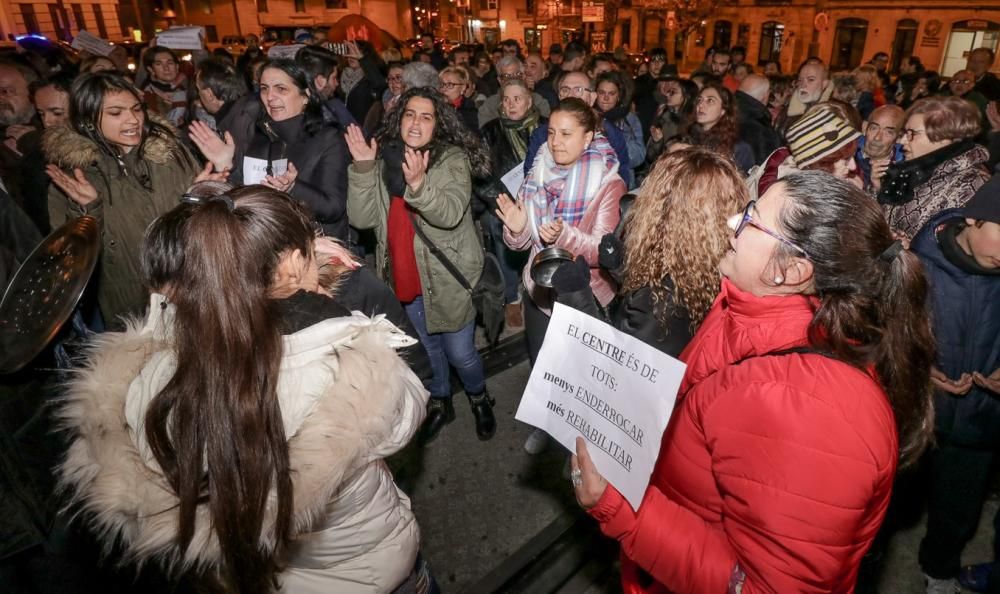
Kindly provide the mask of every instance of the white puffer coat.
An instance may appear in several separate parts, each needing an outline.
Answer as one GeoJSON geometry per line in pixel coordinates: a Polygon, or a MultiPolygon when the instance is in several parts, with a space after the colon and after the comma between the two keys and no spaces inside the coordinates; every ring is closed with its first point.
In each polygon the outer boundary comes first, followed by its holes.
{"type": "MultiPolygon", "coordinates": [[[[351,317],[329,319],[285,337],[278,392],[289,449],[294,498],[292,526],[295,539],[279,579],[282,592],[306,593],[335,592],[363,593],[390,592],[412,571],[419,546],[419,530],[408,499],[396,486],[382,459],[405,446],[423,419],[428,394],[394,349],[413,341],[386,320],[355,314],[351,317]]],[[[175,547],[178,499],[166,483],[147,445],[142,422],[148,404],[173,375],[175,363],[170,347],[171,307],[160,308],[161,296],[154,296],[148,319],[143,327],[133,324],[126,332],[101,335],[88,358],[88,364],[68,385],[67,400],[60,413],[64,425],[75,434],[66,459],[59,469],[61,483],[74,493],[73,504],[82,508],[95,530],[108,545],[120,538],[131,561],[154,559],[170,568],[209,567],[218,563],[221,555],[206,506],[197,510],[195,536],[183,557],[175,547]]],[[[261,546],[273,548],[274,497],[265,517],[261,546]]]]}

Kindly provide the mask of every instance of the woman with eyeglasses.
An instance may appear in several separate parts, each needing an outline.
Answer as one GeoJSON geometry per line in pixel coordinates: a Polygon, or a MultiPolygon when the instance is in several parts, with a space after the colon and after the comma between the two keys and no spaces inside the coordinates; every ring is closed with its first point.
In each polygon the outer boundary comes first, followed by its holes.
{"type": "Polygon", "coordinates": [[[911,239],[937,213],[949,208],[958,208],[964,205],[990,177],[986,165],[989,155],[987,150],[974,142],[980,131],[980,114],[974,104],[957,97],[928,97],[917,102],[907,112],[901,143],[905,157],[903,161],[891,164],[882,179],[882,186],[877,196],[879,203],[883,205],[891,227],[911,239]]]}
{"type": "MultiPolygon", "coordinates": [[[[504,224],[504,240],[513,250],[530,252],[522,277],[526,297],[523,301],[525,329],[529,358],[533,364],[542,346],[552,306],[551,290],[536,285],[531,277],[530,263],[538,252],[549,246],[565,249],[575,256],[583,256],[589,265],[589,282],[595,298],[606,307],[615,295],[608,274],[598,267],[598,246],[603,236],[616,228],[620,220],[619,201],[626,192],[626,184],[619,174],[619,161],[614,150],[601,132],[600,118],[587,102],[571,96],[562,100],[549,118],[547,142],[540,147],[534,163],[515,201],[505,195],[498,196],[496,214],[504,224]]],[[[530,454],[540,453],[548,443],[547,434],[537,429],[524,446],[530,454]]]]}
{"type": "Polygon", "coordinates": [[[603,533],[621,542],[623,591],[627,594],[663,592],[852,592],[861,562],[886,514],[897,469],[916,462],[933,437],[930,372],[935,357],[926,304],[928,286],[918,258],[895,240],[881,210],[863,191],[822,171],[792,172],[729,221],[734,233],[718,268],[723,276],[721,292],[681,358],[688,366],[644,499],[636,511],[596,470],[584,442],[578,438],[572,473],[578,502],[599,522],[603,533]]]}
{"type": "Polygon", "coordinates": [[[260,101],[262,106],[251,136],[245,144],[238,146],[232,136],[226,132],[224,139],[202,123],[196,122],[190,126],[190,137],[218,171],[229,170],[232,183],[244,185],[262,184],[289,194],[307,205],[327,236],[346,242],[350,236],[346,211],[347,193],[347,167],[351,157],[343,139],[344,129],[336,122],[326,122],[323,116],[321,98],[305,69],[292,59],[269,60],[262,68],[260,79],[260,101]]]}
{"type": "Polygon", "coordinates": [[[633,169],[643,164],[646,157],[646,148],[641,124],[636,114],[631,111],[632,99],[632,84],[623,74],[617,71],[609,71],[601,74],[595,79],[596,95],[595,107],[604,119],[617,127],[625,138],[630,164],[633,169]]]}
{"type": "Polygon", "coordinates": [[[122,317],[140,315],[147,302],[141,278],[138,254],[143,232],[152,220],[176,205],[177,199],[194,180],[211,178],[211,164],[200,173],[195,159],[178,139],[175,130],[166,121],[148,113],[142,93],[120,74],[101,72],[78,77],[71,90],[70,123],[45,130],[43,148],[48,164],[46,171],[52,181],[48,198],[50,222],[54,229],[79,216],[90,215],[101,220],[103,245],[97,287],[97,300],[106,325],[110,328],[120,328],[122,317]]]}
{"type": "Polygon", "coordinates": [[[439,89],[452,106],[456,109],[461,119],[472,132],[479,135],[480,131],[478,119],[478,109],[472,99],[466,95],[471,83],[471,77],[468,70],[461,66],[450,66],[439,72],[439,89]]]}
{"type": "Polygon", "coordinates": [[[717,82],[711,81],[703,86],[695,98],[693,116],[688,121],[682,133],[684,143],[694,146],[702,146],[715,150],[732,159],[745,174],[755,163],[754,156],[751,148],[746,142],[739,140],[735,101],[731,92],[717,82]]]}

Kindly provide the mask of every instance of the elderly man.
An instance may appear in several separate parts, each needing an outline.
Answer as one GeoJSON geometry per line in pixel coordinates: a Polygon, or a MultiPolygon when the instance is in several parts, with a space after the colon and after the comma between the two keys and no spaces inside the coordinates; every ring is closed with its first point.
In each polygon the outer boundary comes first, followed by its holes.
{"type": "MultiPolygon", "coordinates": [[[[560,100],[575,97],[580,99],[592,106],[597,98],[594,82],[584,72],[565,72],[557,80],[557,86],[560,100]]],[[[633,176],[629,159],[626,139],[620,130],[612,123],[602,118],[604,134],[615,151],[619,160],[619,174],[630,189],[633,185],[633,176]]],[[[541,145],[548,139],[548,129],[544,126],[539,126],[530,137],[523,169],[526,176],[529,173],[536,154],[541,145]]]]}
{"type": "MultiPolygon", "coordinates": [[[[521,60],[514,56],[503,56],[497,66],[497,79],[501,87],[508,80],[515,78],[525,80],[525,72],[521,60]]],[[[478,120],[480,129],[488,122],[500,116],[501,97],[499,92],[485,99],[478,111],[478,120]]],[[[548,101],[537,92],[532,92],[532,98],[533,104],[538,110],[541,116],[547,118],[551,110],[548,101]]]]}
{"type": "Polygon", "coordinates": [[[550,76],[548,65],[539,52],[531,52],[526,56],[524,64],[525,70],[525,81],[531,90],[544,98],[548,103],[550,108],[554,108],[558,103],[558,96],[550,76]]]}
{"type": "Polygon", "coordinates": [[[967,70],[971,71],[975,78],[975,85],[974,90],[980,93],[989,101],[1000,101],[1000,80],[994,74],[989,71],[994,62],[995,55],[992,49],[981,47],[973,50],[969,53],[967,61],[967,70]]]}
{"type": "Polygon", "coordinates": [[[799,70],[797,87],[791,98],[787,111],[786,128],[796,121],[813,105],[828,100],[833,90],[833,86],[830,81],[828,69],[819,61],[811,58],[799,70]]]}
{"type": "Polygon", "coordinates": [[[859,139],[856,157],[856,161],[863,178],[865,190],[871,193],[877,193],[881,186],[880,180],[890,164],[904,160],[902,145],[897,142],[902,136],[905,114],[903,109],[895,105],[885,105],[875,109],[863,125],[863,137],[859,139]]]}
{"type": "Polygon", "coordinates": [[[767,77],[755,74],[749,74],[744,78],[735,94],[738,116],[739,137],[750,146],[753,152],[755,164],[762,164],[772,152],[782,145],[780,137],[773,127],[770,112],[767,105],[770,89],[770,83],[767,77]]]}

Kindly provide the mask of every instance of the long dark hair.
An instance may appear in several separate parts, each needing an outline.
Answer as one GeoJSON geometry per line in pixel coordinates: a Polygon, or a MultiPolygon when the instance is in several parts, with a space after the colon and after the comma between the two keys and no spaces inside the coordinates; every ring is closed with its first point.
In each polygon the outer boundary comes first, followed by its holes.
{"type": "Polygon", "coordinates": [[[712,81],[706,83],[698,94],[698,98],[709,90],[715,90],[720,98],[723,110],[721,118],[710,130],[705,130],[702,125],[698,123],[696,117],[693,113],[688,117],[683,135],[686,141],[690,144],[707,147],[718,151],[727,156],[731,157],[738,137],[738,124],[737,109],[732,93],[718,82],[712,81]]]}
{"type": "Polygon", "coordinates": [[[101,152],[118,160],[120,166],[124,171],[125,167],[121,159],[122,153],[119,148],[105,139],[101,131],[101,121],[105,97],[109,94],[126,92],[130,94],[140,103],[144,118],[141,141],[137,149],[140,161],[144,158],[148,140],[158,138],[167,142],[178,150],[174,151],[191,166],[191,156],[185,150],[181,149],[173,130],[165,124],[152,120],[149,115],[142,93],[127,79],[119,74],[106,71],[81,75],[73,85],[70,97],[70,124],[75,131],[95,144],[101,152]]]}
{"type": "MultiPolygon", "coordinates": [[[[267,59],[261,67],[261,76],[266,69],[276,69],[286,73],[301,93],[308,94],[308,99],[303,112],[305,132],[309,135],[314,135],[326,125],[324,121],[320,96],[315,86],[314,81],[304,67],[292,59],[281,58],[283,59],[267,59]]],[[[262,121],[271,119],[263,105],[258,118],[262,121]]]]}
{"type": "Polygon", "coordinates": [[[276,392],[282,347],[278,310],[268,295],[281,254],[295,249],[311,256],[314,233],[309,217],[299,203],[283,193],[257,185],[230,190],[224,198],[211,198],[199,204],[184,203],[151,224],[143,250],[147,273],[159,267],[159,281],[173,284],[169,299],[176,307],[173,344],[177,363],[175,374],[151,403],[145,417],[146,437],[166,480],[179,499],[177,550],[182,556],[194,537],[198,506],[208,505],[212,529],[220,544],[222,562],[217,575],[226,591],[259,592],[275,589],[279,562],[290,543],[293,497],[288,448],[276,392]],[[274,531],[263,528],[272,493],[276,496],[274,531]]]}
{"type": "Polygon", "coordinates": [[[432,139],[426,148],[431,151],[431,164],[448,145],[460,148],[469,158],[473,176],[483,177],[490,174],[491,166],[491,156],[484,142],[464,124],[457,112],[440,91],[429,87],[414,87],[406,90],[397,101],[394,108],[390,110],[376,132],[375,137],[380,148],[389,144],[402,142],[400,127],[403,113],[410,99],[416,97],[426,99],[432,102],[436,118],[432,139]]]}
{"type": "MultiPolygon", "coordinates": [[[[792,242],[804,250],[813,266],[815,289],[821,302],[808,330],[811,345],[858,367],[873,366],[892,406],[899,435],[900,463],[904,466],[916,461],[933,438],[933,416],[930,370],[935,361],[931,328],[926,308],[928,284],[918,257],[906,250],[896,252],[890,228],[877,203],[853,185],[824,172],[801,171],[780,179],[788,198],[778,217],[781,232],[792,242]]],[[[799,254],[792,248],[780,243],[770,264],[782,269],[787,259],[799,254]]]]}

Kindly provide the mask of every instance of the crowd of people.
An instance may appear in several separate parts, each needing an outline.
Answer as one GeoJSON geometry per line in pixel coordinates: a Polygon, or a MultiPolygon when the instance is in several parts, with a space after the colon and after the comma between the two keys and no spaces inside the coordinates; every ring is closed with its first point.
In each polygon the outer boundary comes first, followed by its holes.
{"type": "MultiPolygon", "coordinates": [[[[303,31],[295,58],[271,58],[253,43],[238,59],[223,51],[186,61],[165,46],[150,47],[133,75],[106,58],[41,63],[22,54],[0,56],[0,229],[2,285],[43,235],[84,214],[102,223],[100,264],[82,304],[91,346],[63,392],[57,414],[70,439],[54,472],[73,511],[129,561],[155,561],[171,579],[236,592],[435,592],[439,588],[421,552],[419,523],[383,460],[416,439],[426,447],[454,420],[452,371],[469,401],[478,439],[487,441],[499,431],[493,405],[518,394],[490,394],[477,343],[475,285],[494,256],[503,276],[504,324],[523,330],[531,365],[537,360],[556,301],[580,309],[688,364],[643,503],[636,510],[600,475],[581,439],[566,468],[579,503],[621,547],[624,592],[850,592],[885,520],[898,474],[908,468],[923,467],[929,519],[919,558],[929,593],[1000,591],[1000,564],[960,565],[961,552],[977,527],[1000,434],[1000,175],[1000,86],[991,49],[977,48],[947,82],[909,55],[893,79],[885,53],[848,72],[834,72],[813,56],[788,77],[776,61],[752,66],[742,48],[711,48],[698,70],[684,77],[660,47],[636,65],[621,52],[593,53],[578,41],[535,52],[510,39],[493,48],[458,46],[445,53],[429,34],[409,56],[360,41],[330,46],[319,32],[303,31]],[[545,287],[532,276],[533,259],[553,246],[571,255],[545,287]]],[[[523,446],[529,455],[549,447],[548,435],[537,429],[523,446]]]]}

